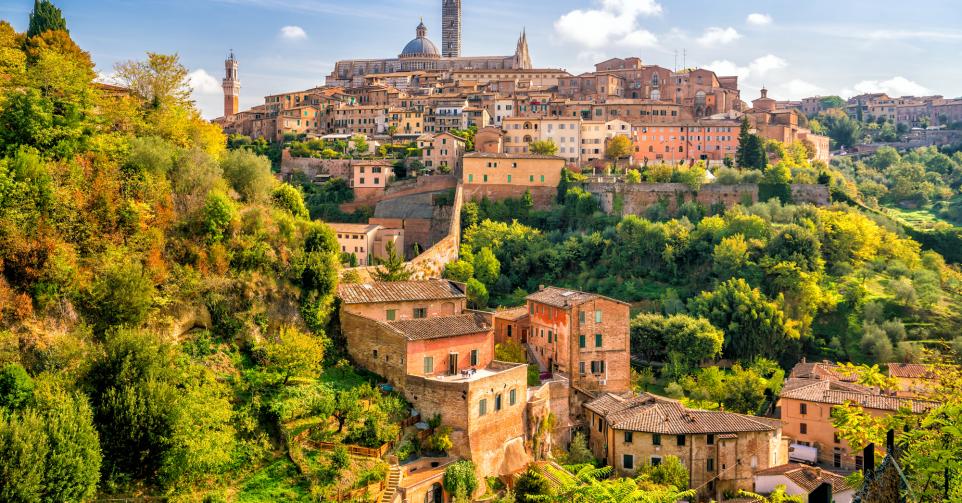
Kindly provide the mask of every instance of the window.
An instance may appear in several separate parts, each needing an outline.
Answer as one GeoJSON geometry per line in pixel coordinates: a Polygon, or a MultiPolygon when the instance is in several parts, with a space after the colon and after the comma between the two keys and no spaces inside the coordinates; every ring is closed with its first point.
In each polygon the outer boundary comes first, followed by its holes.
{"type": "Polygon", "coordinates": [[[800,409],[800,414],[804,415],[807,414],[807,404],[805,403],[801,403],[799,407],[800,409]]]}
{"type": "Polygon", "coordinates": [[[416,319],[422,319],[427,318],[427,308],[414,308],[413,311],[413,318],[416,319]]]}
{"type": "Polygon", "coordinates": [[[633,432],[629,431],[625,431],[624,434],[624,442],[627,443],[632,443],[633,439],[633,432]]]}
{"type": "Polygon", "coordinates": [[[546,176],[542,175],[540,176],[540,180],[542,183],[545,182],[545,177],[546,176]]]}
{"type": "Polygon", "coordinates": [[[502,396],[499,392],[499,394],[496,394],[494,402],[494,408],[495,412],[500,411],[502,408],[502,396]]]}
{"type": "Polygon", "coordinates": [[[474,366],[478,365],[478,351],[477,349],[473,349],[470,353],[470,363],[473,367],[474,366]]]}
{"type": "Polygon", "coordinates": [[[651,466],[658,466],[661,464],[662,458],[660,457],[652,456],[651,461],[651,466]]]}
{"type": "Polygon", "coordinates": [[[661,435],[659,434],[653,434],[652,437],[652,445],[660,446],[661,444],[661,435]]]}
{"type": "Polygon", "coordinates": [[[469,174],[468,177],[469,184],[473,182],[473,174],[469,174]]]}
{"type": "Polygon", "coordinates": [[[580,334],[582,335],[579,335],[579,348],[583,348],[582,349],[586,348],[586,337],[584,334],[580,334]]]}
{"type": "Polygon", "coordinates": [[[583,376],[584,375],[586,374],[585,369],[585,363],[584,361],[580,361],[579,364],[579,374],[583,376]]]}
{"type": "Polygon", "coordinates": [[[507,183],[511,183],[512,181],[512,175],[508,174],[510,175],[507,175],[507,183]]]}
{"type": "Polygon", "coordinates": [[[840,443],[840,437],[837,431],[833,435],[834,444],[835,443],[840,443]]]}
{"type": "Polygon", "coordinates": [[[715,443],[715,435],[713,434],[708,434],[706,440],[707,445],[714,445],[715,443]]]}
{"type": "Polygon", "coordinates": [[[579,323],[584,324],[586,319],[586,315],[585,311],[579,311],[579,323]]]}
{"type": "Polygon", "coordinates": [[[685,446],[686,444],[686,439],[685,435],[678,435],[677,434],[676,439],[677,446],[685,446]]]}
{"type": "Polygon", "coordinates": [[[517,394],[517,390],[512,388],[509,392],[509,406],[512,406],[516,404],[517,394]]]}
{"type": "Polygon", "coordinates": [[[483,176],[483,182],[487,183],[488,181],[488,175],[486,174],[484,175],[483,176]]]}
{"type": "Polygon", "coordinates": [[[800,434],[807,434],[807,424],[805,423],[800,423],[800,434]]]}
{"type": "Polygon", "coordinates": [[[376,358],[377,358],[378,354],[378,350],[376,349],[374,349],[373,352],[373,357],[376,358]]]}
{"type": "Polygon", "coordinates": [[[483,416],[486,415],[487,411],[487,400],[482,398],[479,402],[479,416],[483,416]]]}
{"type": "Polygon", "coordinates": [[[595,347],[602,347],[603,345],[603,338],[602,334],[595,334],[595,347]]]}
{"type": "Polygon", "coordinates": [[[603,422],[601,418],[599,416],[598,423],[598,430],[599,432],[603,432],[603,422]]]}
{"type": "Polygon", "coordinates": [[[863,470],[864,466],[864,461],[862,456],[861,455],[857,455],[856,457],[855,455],[855,469],[858,470],[863,470]]]}
{"type": "Polygon", "coordinates": [[[709,473],[714,471],[714,459],[709,457],[706,461],[706,469],[709,473]]]}
{"type": "Polygon", "coordinates": [[[388,309],[386,313],[387,322],[388,321],[395,321],[396,317],[396,310],[394,309],[388,309]]]}
{"type": "Polygon", "coordinates": [[[549,344],[552,343],[553,338],[553,334],[551,330],[548,331],[548,336],[547,341],[549,344]]]}
{"type": "Polygon", "coordinates": [[[834,452],[833,455],[833,467],[837,468],[841,468],[841,453],[839,452],[834,452]]]}
{"type": "Polygon", "coordinates": [[[429,357],[424,357],[424,372],[425,374],[429,374],[433,373],[434,366],[433,357],[427,356],[429,357]]]}
{"type": "Polygon", "coordinates": [[[601,323],[602,321],[602,311],[600,310],[596,310],[595,313],[595,323],[601,323]]]}
{"type": "Polygon", "coordinates": [[[634,459],[633,455],[629,454],[623,454],[623,468],[627,470],[634,470],[634,459]]]}

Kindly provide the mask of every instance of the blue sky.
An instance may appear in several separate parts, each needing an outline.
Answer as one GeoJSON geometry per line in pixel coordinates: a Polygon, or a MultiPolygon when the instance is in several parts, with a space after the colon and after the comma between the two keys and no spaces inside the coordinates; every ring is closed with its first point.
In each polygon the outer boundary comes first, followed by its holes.
{"type": "MultiPolygon", "coordinates": [[[[764,84],[776,99],[794,99],[816,94],[853,94],[878,90],[900,95],[934,93],[952,97],[962,96],[962,11],[957,0],[819,0],[795,1],[767,0],[464,0],[463,52],[467,55],[512,54],[519,32],[526,27],[533,60],[538,67],[564,68],[573,73],[589,70],[593,63],[611,57],[639,56],[647,63],[673,68],[678,51],[678,65],[709,67],[720,74],[741,76],[742,99],[752,100],[764,84]]],[[[116,61],[142,58],[145,52],[178,53],[192,72],[196,100],[207,118],[217,117],[222,110],[221,83],[224,56],[232,47],[239,58],[243,108],[261,103],[264,95],[320,85],[338,59],[395,56],[414,34],[414,29],[422,15],[431,38],[440,45],[440,0],[54,0],[64,12],[74,40],[91,53],[100,73],[109,74],[116,61]]],[[[33,2],[29,0],[0,0],[0,17],[23,31],[33,2]]]]}

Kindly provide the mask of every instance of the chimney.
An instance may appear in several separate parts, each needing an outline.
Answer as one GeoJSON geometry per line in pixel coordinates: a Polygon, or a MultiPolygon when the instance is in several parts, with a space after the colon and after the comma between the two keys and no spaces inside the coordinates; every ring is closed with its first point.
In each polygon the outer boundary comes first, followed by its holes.
{"type": "Polygon", "coordinates": [[[541,284],[539,284],[539,291],[543,291],[545,289],[545,285],[541,284]]]}

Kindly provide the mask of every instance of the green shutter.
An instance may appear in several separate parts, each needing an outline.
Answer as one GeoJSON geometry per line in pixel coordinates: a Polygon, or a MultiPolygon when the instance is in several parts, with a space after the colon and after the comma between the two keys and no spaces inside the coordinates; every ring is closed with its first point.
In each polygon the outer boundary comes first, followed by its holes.
{"type": "Polygon", "coordinates": [[[600,347],[603,345],[602,342],[602,334],[595,334],[595,343],[596,347],[600,347]]]}
{"type": "Polygon", "coordinates": [[[585,348],[586,346],[586,337],[584,334],[580,334],[582,335],[579,335],[579,347],[581,348],[585,348]]]}

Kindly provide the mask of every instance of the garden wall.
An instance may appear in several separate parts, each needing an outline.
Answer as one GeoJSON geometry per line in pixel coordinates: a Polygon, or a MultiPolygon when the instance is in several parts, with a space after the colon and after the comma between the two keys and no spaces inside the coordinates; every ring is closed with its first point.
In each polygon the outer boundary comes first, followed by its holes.
{"type": "MultiPolygon", "coordinates": [[[[722,185],[718,184],[706,184],[695,192],[685,184],[675,183],[651,183],[631,184],[615,181],[598,181],[585,183],[585,189],[599,200],[602,210],[609,214],[634,215],[643,214],[649,207],[664,202],[670,211],[675,211],[683,203],[693,201],[706,207],[721,204],[727,208],[739,204],[752,204],[759,201],[759,188],[757,184],[722,185]]],[[[830,204],[829,188],[825,185],[803,184],[791,185],[793,203],[807,203],[822,206],[830,204]]]]}

